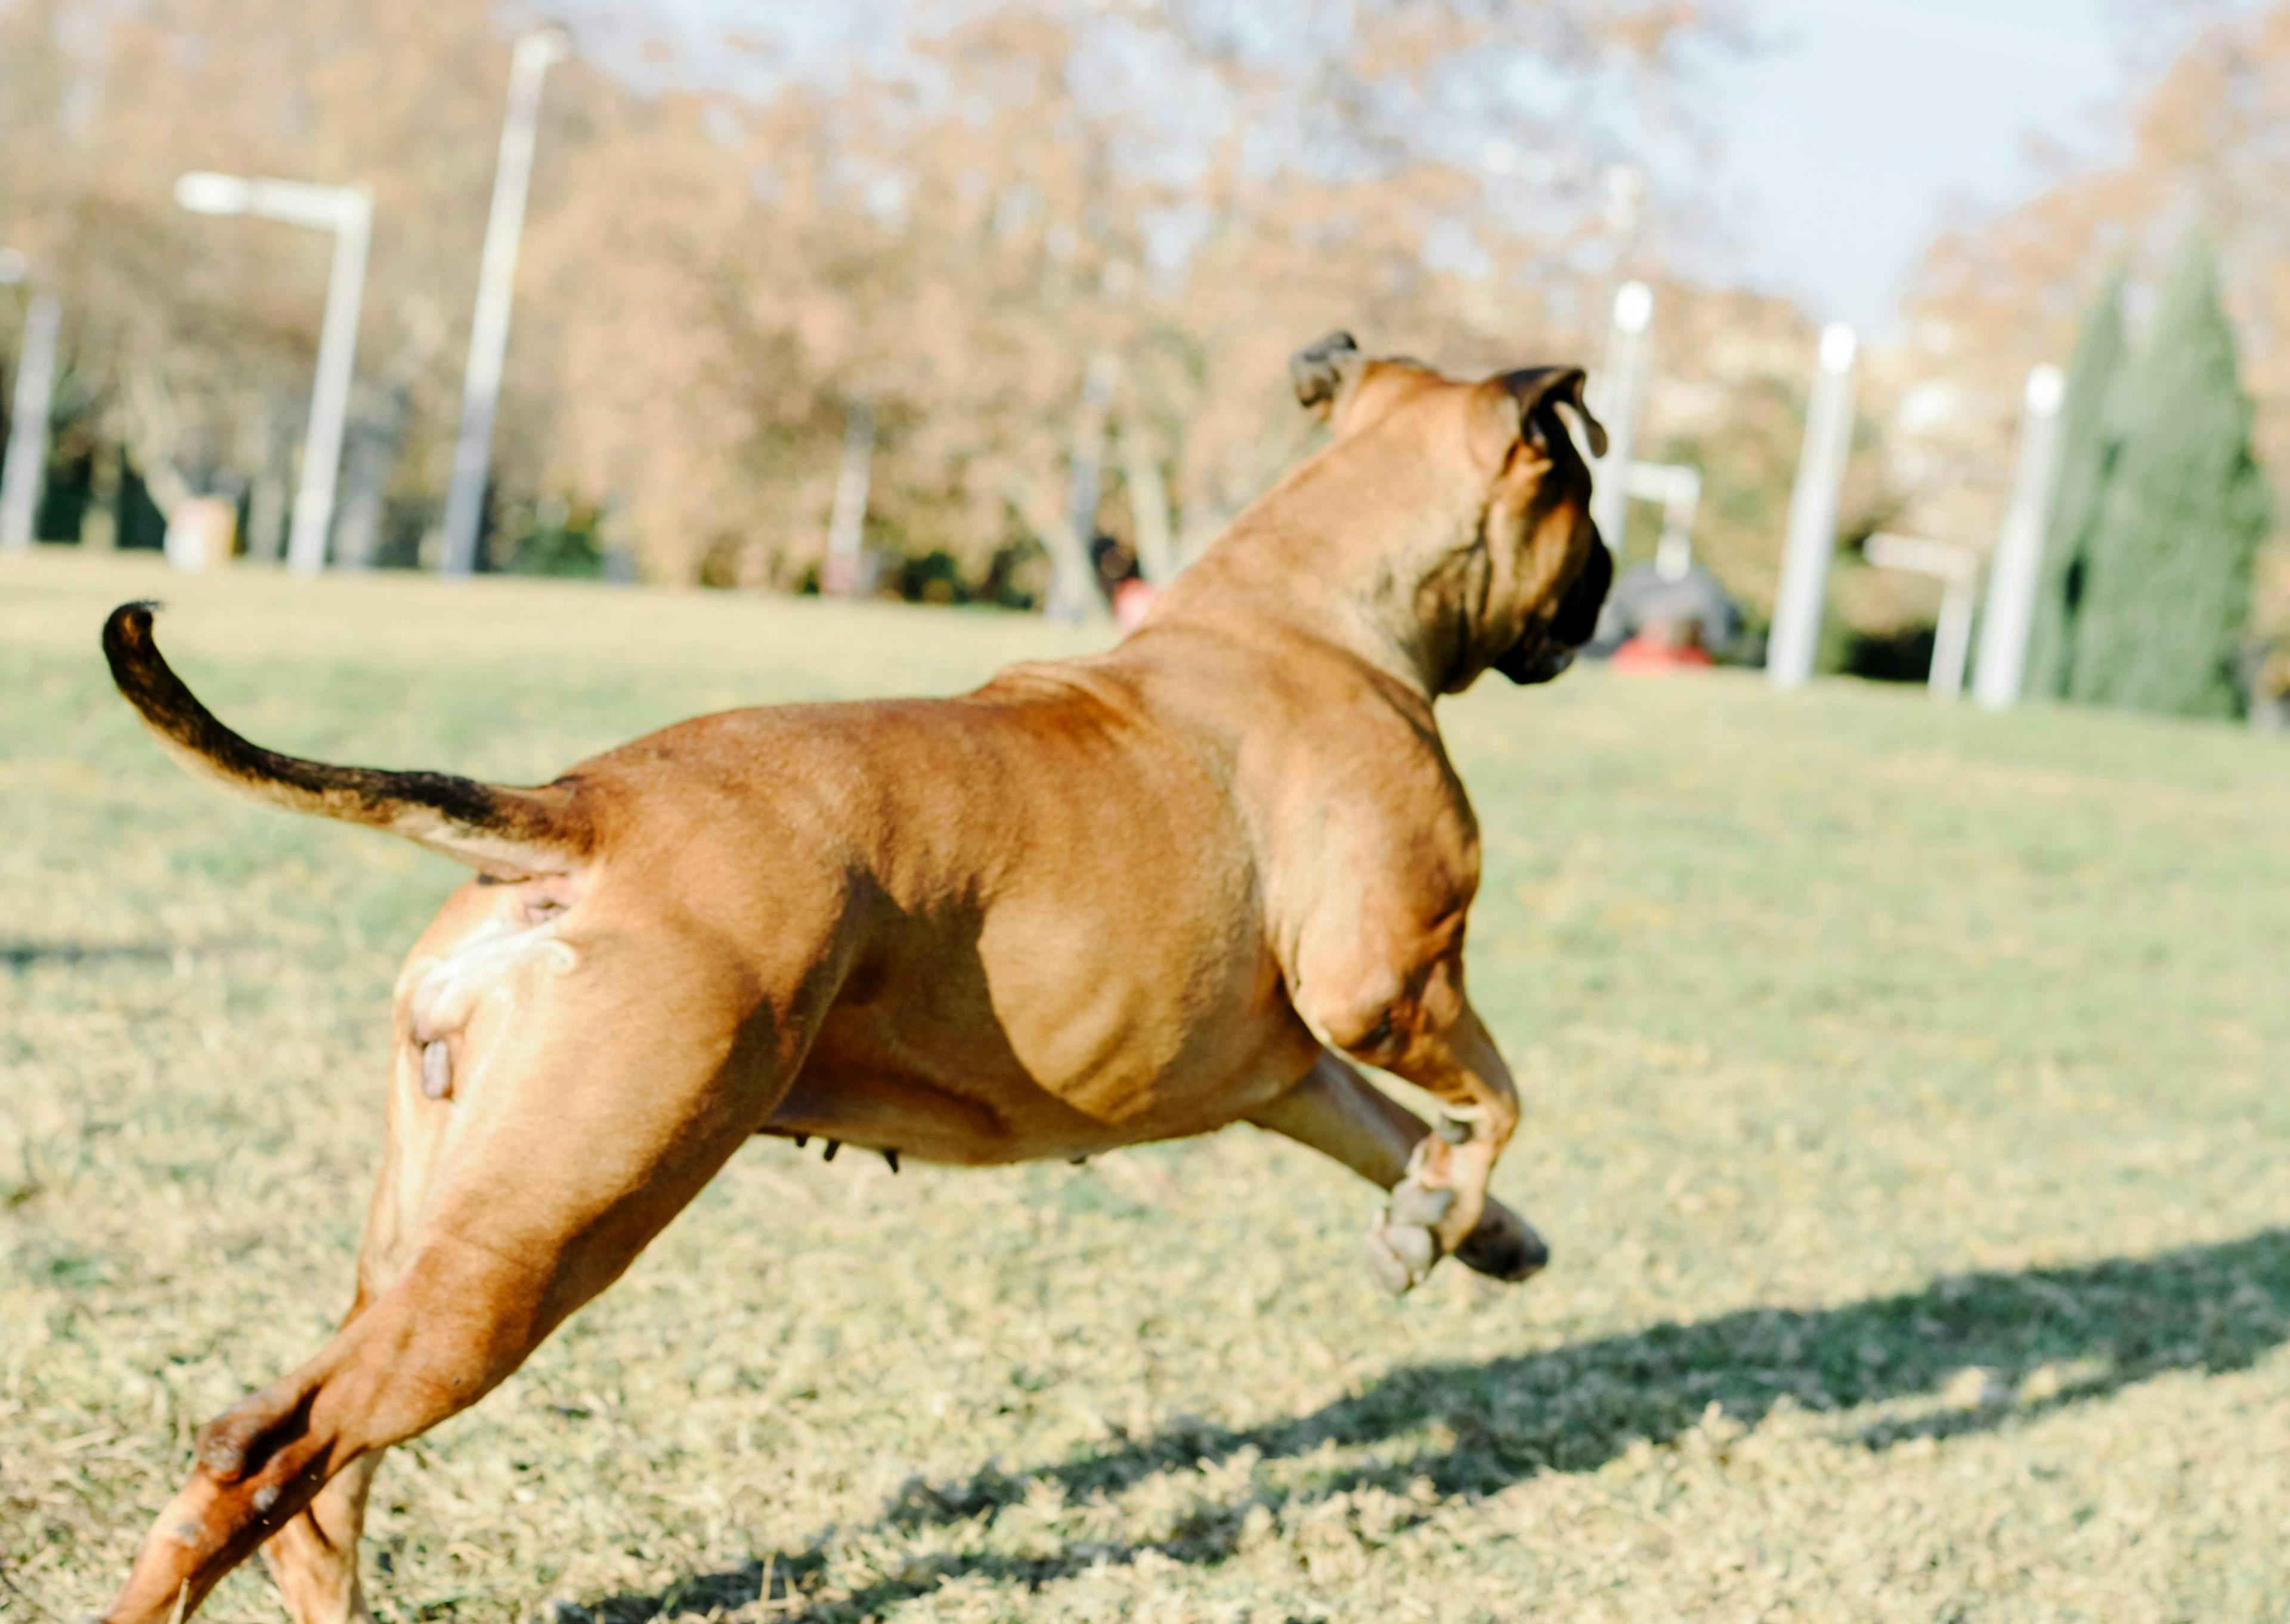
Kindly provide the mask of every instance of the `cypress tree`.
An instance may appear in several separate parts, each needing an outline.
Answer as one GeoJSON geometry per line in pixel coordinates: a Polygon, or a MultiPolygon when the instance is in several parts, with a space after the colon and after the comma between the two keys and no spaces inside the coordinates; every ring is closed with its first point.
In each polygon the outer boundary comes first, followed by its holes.
{"type": "Polygon", "coordinates": [[[2126,348],[2120,305],[2125,275],[2119,266],[2114,269],[2086,317],[2070,367],[2061,411],[2059,451],[2029,645],[2024,691],[2030,698],[2063,700],[2070,692],[2076,626],[2086,571],[2086,556],[2107,481],[2112,451],[2107,413],[2126,348]]]}
{"type": "Polygon", "coordinates": [[[2070,692],[2078,700],[2190,716],[2232,716],[2241,707],[2234,660],[2248,620],[2254,557],[2270,524],[2270,500],[2250,445],[2253,409],[2238,381],[2234,336],[2218,298],[2214,254],[2206,235],[2190,236],[2166,284],[2151,337],[2118,380],[2109,415],[2118,443],[2085,556],[2070,692]]]}

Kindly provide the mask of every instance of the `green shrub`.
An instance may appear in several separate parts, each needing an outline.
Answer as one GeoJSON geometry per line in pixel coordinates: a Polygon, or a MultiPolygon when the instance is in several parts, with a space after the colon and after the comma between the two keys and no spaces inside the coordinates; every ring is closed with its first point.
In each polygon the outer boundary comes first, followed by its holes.
{"type": "Polygon", "coordinates": [[[2270,524],[2270,499],[2251,449],[2252,406],[2238,380],[2234,335],[2218,300],[2214,258],[2206,236],[2191,236],[2167,283],[2152,335],[2122,376],[2110,412],[2117,444],[2084,563],[2070,694],[2080,701],[2190,716],[2229,716],[2241,709],[2235,657],[2248,620],[2254,556],[2270,524]]]}
{"type": "Polygon", "coordinates": [[[2070,692],[2078,612],[2086,574],[2086,553],[2106,485],[2113,448],[2107,415],[2126,348],[2120,306],[2124,277],[2119,267],[2114,270],[2086,318],[2069,372],[2061,420],[2059,455],[2029,647],[2025,690],[2030,698],[2062,699],[2070,692]]]}

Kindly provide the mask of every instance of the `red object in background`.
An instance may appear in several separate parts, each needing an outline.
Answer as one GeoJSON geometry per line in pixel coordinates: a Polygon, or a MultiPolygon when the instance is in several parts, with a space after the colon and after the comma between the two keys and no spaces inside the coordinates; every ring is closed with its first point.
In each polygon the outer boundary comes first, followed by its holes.
{"type": "Polygon", "coordinates": [[[1610,666],[1618,670],[1648,672],[1677,669],[1695,669],[1711,667],[1715,662],[1708,651],[1693,643],[1677,644],[1658,641],[1643,634],[1623,642],[1610,658],[1610,666]]]}
{"type": "Polygon", "coordinates": [[[1125,634],[1134,629],[1145,618],[1157,595],[1156,588],[1141,577],[1132,577],[1123,580],[1112,589],[1110,607],[1117,627],[1125,634]]]}

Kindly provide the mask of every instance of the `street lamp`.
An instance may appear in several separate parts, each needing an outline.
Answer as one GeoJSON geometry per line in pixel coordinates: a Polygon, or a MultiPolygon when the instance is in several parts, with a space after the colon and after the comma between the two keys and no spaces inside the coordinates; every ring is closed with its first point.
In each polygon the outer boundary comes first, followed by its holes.
{"type": "Polygon", "coordinates": [[[1598,461],[1591,504],[1593,522],[1618,564],[1623,556],[1637,424],[1646,382],[1650,328],[1653,316],[1654,295],[1644,281],[1629,280],[1617,290],[1605,364],[1600,376],[1596,410],[1608,433],[1608,455],[1598,461]]]}
{"type": "Polygon", "coordinates": [[[561,31],[550,27],[521,37],[514,52],[508,112],[501,136],[494,187],[480,265],[479,287],[465,373],[463,406],[444,513],[439,570],[444,576],[465,576],[474,570],[489,468],[491,441],[508,333],[516,268],[536,143],[536,126],[543,78],[548,67],[570,55],[569,44],[561,31]]]}
{"type": "Polygon", "coordinates": [[[356,348],[372,219],[372,195],[364,186],[329,187],[269,179],[246,179],[204,171],[180,176],[174,189],[177,204],[191,212],[212,215],[248,215],[334,232],[335,241],[300,478],[293,508],[288,548],[288,566],[299,574],[316,575],[324,567],[356,348]]]}
{"type": "Polygon", "coordinates": [[[1838,500],[1851,450],[1854,371],[1859,340],[1851,326],[1834,322],[1823,329],[1818,345],[1818,372],[1809,396],[1803,445],[1789,510],[1782,570],[1767,647],[1766,669],[1771,685],[1784,690],[1800,687],[1811,679],[1823,614],[1828,572],[1836,548],[1838,500]]]}
{"type": "Polygon", "coordinates": [[[2018,701],[2023,680],[2026,652],[2038,596],[2054,483],[2065,378],[2058,367],[2045,363],[2031,369],[2025,381],[2016,474],[2005,521],[1994,554],[1974,689],[1977,701],[1985,708],[2004,709],[2018,701]]]}
{"type": "MultiPolygon", "coordinates": [[[[0,473],[0,551],[23,550],[32,546],[37,501],[44,473],[60,310],[55,296],[36,293],[27,308],[12,397],[11,429],[0,473]]],[[[12,248],[0,248],[0,287],[26,282],[29,270],[24,254],[12,248]]]]}

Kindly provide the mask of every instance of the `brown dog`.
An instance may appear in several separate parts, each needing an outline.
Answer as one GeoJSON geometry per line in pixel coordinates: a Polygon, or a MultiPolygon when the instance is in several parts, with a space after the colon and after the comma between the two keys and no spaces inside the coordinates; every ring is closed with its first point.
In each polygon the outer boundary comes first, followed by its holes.
{"type": "Polygon", "coordinates": [[[476,1402],[633,1259],[750,1135],[813,1136],[961,1164],[1066,1157],[1250,1121],[1317,1148],[1392,1192],[1368,1239],[1378,1278],[1404,1292],[1448,1251],[1483,1273],[1523,1279],[1546,1260],[1540,1237],[1485,1191],[1518,1114],[1512,1078],[1464,993],[1461,945],[1479,866],[1474,819],[1433,720],[1433,701],[1493,668],[1523,683],[1556,676],[1590,634],[1610,571],[1586,511],[1590,479],[1556,411],[1581,407],[1580,371],[1541,368],[1464,384],[1405,360],[1368,360],[1341,333],[1296,357],[1297,392],[1336,437],[1246,512],[1114,652],[1073,662],[1016,667],[964,698],[738,711],[675,725],[531,789],[308,763],[255,748],[216,722],[160,659],[145,604],[114,612],[104,642],[118,686],[179,758],[271,804],[388,829],[476,868],[415,946],[396,986],[388,1149],[347,1320],[313,1360],[203,1429],[190,1480],[158,1520],[108,1620],[159,1624],[260,1547],[300,1624],[365,1620],[356,1554],[364,1500],[381,1452],[476,1402]],[[1338,1052],[1382,1066],[1437,1095],[1453,1115],[1437,1134],[1363,1080],[1338,1052]],[[1109,829],[1150,832],[1115,852],[1109,829]]]}

